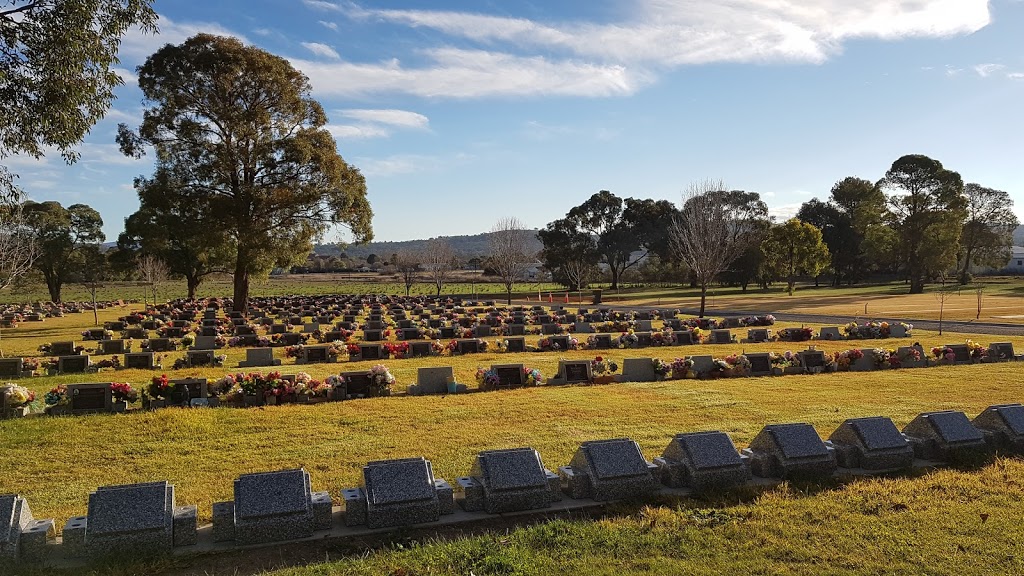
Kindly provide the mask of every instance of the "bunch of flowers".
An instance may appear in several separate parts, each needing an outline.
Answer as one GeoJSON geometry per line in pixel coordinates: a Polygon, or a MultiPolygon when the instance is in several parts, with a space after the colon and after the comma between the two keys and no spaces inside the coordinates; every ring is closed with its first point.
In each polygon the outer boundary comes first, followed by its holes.
{"type": "Polygon", "coordinates": [[[749,316],[738,319],[741,326],[750,327],[771,326],[775,324],[776,319],[773,315],[769,314],[764,316],[749,316]]]}
{"type": "Polygon", "coordinates": [[[980,360],[984,359],[987,355],[987,349],[981,344],[968,339],[966,342],[966,344],[970,353],[970,357],[975,360],[980,360]]]}
{"type": "Polygon", "coordinates": [[[749,371],[751,367],[751,364],[749,360],[746,356],[741,354],[739,355],[733,354],[725,358],[725,361],[733,367],[741,370],[745,372],[749,371]]]}
{"type": "Polygon", "coordinates": [[[675,358],[670,365],[673,377],[678,378],[683,378],[692,370],[694,363],[692,359],[688,358],[675,358]]]}
{"type": "Polygon", "coordinates": [[[911,347],[904,350],[900,357],[901,362],[920,362],[922,358],[921,352],[915,347],[911,347]]]}
{"type": "Polygon", "coordinates": [[[544,378],[539,369],[534,368],[524,367],[523,369],[524,381],[524,385],[530,387],[544,384],[544,378]]]}
{"type": "Polygon", "coordinates": [[[595,330],[600,333],[627,332],[631,327],[631,323],[624,321],[610,321],[608,322],[601,323],[595,326],[595,330]]]}
{"type": "Polygon", "coordinates": [[[721,374],[727,371],[732,370],[733,366],[731,365],[723,359],[716,359],[718,358],[714,359],[713,358],[711,371],[712,373],[721,374]]]}
{"type": "Polygon", "coordinates": [[[27,405],[35,400],[35,393],[24,387],[8,383],[1,388],[3,396],[0,400],[0,406],[5,405],[12,408],[18,408],[27,405]]]}
{"type": "Polygon", "coordinates": [[[111,392],[114,399],[118,401],[123,401],[131,404],[137,401],[139,397],[138,391],[133,388],[129,383],[111,383],[111,392]]]}
{"type": "Polygon", "coordinates": [[[550,351],[556,351],[560,350],[560,346],[557,342],[553,342],[551,338],[541,338],[538,342],[537,346],[539,350],[543,352],[550,351]]]}
{"type": "Polygon", "coordinates": [[[716,320],[708,318],[690,318],[682,321],[682,325],[692,328],[698,328],[704,330],[708,330],[717,328],[719,324],[716,320]]]}
{"type": "Polygon", "coordinates": [[[872,358],[875,368],[881,368],[889,365],[890,351],[880,348],[876,348],[872,350],[872,358]]]}
{"type": "Polygon", "coordinates": [[[497,387],[500,383],[500,378],[495,370],[491,369],[478,368],[475,377],[478,384],[481,390],[491,390],[497,387]]]}
{"type": "Polygon", "coordinates": [[[47,406],[65,405],[69,404],[70,400],[68,394],[66,385],[61,384],[50,390],[44,397],[44,401],[47,406]]]}
{"type": "Polygon", "coordinates": [[[889,350],[888,363],[889,367],[895,369],[901,367],[903,359],[896,350],[889,350]]]}
{"type": "Polygon", "coordinates": [[[442,355],[447,349],[445,345],[439,340],[435,339],[431,344],[432,354],[437,355],[442,355]]]}
{"type": "Polygon", "coordinates": [[[119,357],[115,355],[104,359],[92,364],[95,368],[105,368],[120,369],[121,367],[120,361],[119,357]]]}
{"type": "Polygon", "coordinates": [[[170,399],[174,390],[174,385],[170,382],[168,377],[165,373],[160,376],[154,376],[152,379],[150,384],[147,389],[147,392],[150,397],[158,399],[170,399]]]}
{"type": "Polygon", "coordinates": [[[621,334],[618,340],[618,348],[633,348],[637,346],[639,341],[637,335],[630,328],[630,331],[625,333],[621,334]]]}
{"type": "Polygon", "coordinates": [[[591,362],[592,374],[597,375],[611,374],[618,371],[618,365],[610,359],[606,360],[601,356],[596,356],[591,362]]]}
{"type": "Polygon", "coordinates": [[[49,355],[51,352],[51,343],[44,343],[39,346],[37,350],[44,355],[49,355]]]}
{"type": "Polygon", "coordinates": [[[667,377],[670,373],[672,369],[671,364],[662,360],[658,359],[653,359],[652,362],[653,368],[655,373],[658,377],[663,378],[667,377]]]}
{"type": "Polygon", "coordinates": [[[941,360],[945,360],[951,362],[955,361],[955,352],[949,347],[941,347],[933,347],[931,351],[934,357],[941,360]]]}
{"type": "MultiPolygon", "coordinates": [[[[185,334],[180,341],[180,345],[181,345],[187,348],[193,345],[195,341],[195,337],[194,334],[185,334]]],[[[215,337],[215,346],[223,346],[223,337],[216,337],[221,339],[219,344],[215,337]]]]}
{"type": "Polygon", "coordinates": [[[850,365],[864,356],[863,352],[859,349],[852,349],[835,353],[833,357],[833,361],[836,362],[837,366],[842,369],[849,369],[850,365]]]}
{"type": "Polygon", "coordinates": [[[40,366],[40,362],[38,358],[30,357],[25,357],[22,361],[22,367],[23,371],[33,371],[38,370],[40,366]]]}
{"type": "Polygon", "coordinates": [[[781,329],[778,333],[778,340],[797,342],[810,340],[814,334],[813,329],[809,327],[802,327],[800,328],[787,328],[781,329]]]}
{"type": "Polygon", "coordinates": [[[383,345],[389,356],[396,359],[405,359],[409,353],[410,347],[408,342],[393,343],[389,342],[385,342],[383,345]]]}
{"type": "Polygon", "coordinates": [[[784,368],[792,365],[794,354],[790,351],[780,354],[773,352],[769,352],[769,362],[772,367],[777,368],[784,368]]]}
{"type": "Polygon", "coordinates": [[[384,395],[390,392],[391,388],[395,381],[394,377],[383,364],[377,364],[371,367],[370,372],[371,385],[378,396],[384,395]]]}
{"type": "Polygon", "coordinates": [[[452,355],[456,354],[458,351],[458,344],[457,340],[451,340],[446,346],[447,352],[452,355]]]}
{"type": "Polygon", "coordinates": [[[674,345],[676,342],[675,334],[670,330],[666,330],[664,331],[652,333],[651,340],[651,344],[655,346],[665,346],[674,345]]]}

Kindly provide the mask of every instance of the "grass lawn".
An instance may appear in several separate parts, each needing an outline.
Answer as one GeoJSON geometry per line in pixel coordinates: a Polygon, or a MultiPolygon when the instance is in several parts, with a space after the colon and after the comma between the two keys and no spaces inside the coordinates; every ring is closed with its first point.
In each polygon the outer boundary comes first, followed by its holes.
{"type": "MultiPolygon", "coordinates": [[[[902,427],[921,411],[959,409],[972,417],[991,404],[1024,401],[1024,364],[1006,363],[878,372],[544,388],[440,397],[392,397],[305,406],[291,405],[255,409],[165,410],[108,415],[0,421],[0,493],[23,493],[37,517],[55,517],[59,529],[68,517],[85,513],[89,492],[99,486],[165,479],[176,485],[178,503],[198,504],[201,522],[209,522],[212,502],[231,498],[232,481],[242,473],[304,466],[310,471],[314,490],[328,490],[338,500],[340,488],[360,483],[362,465],[371,460],[415,456],[431,459],[436,474],[449,480],[467,473],[478,450],[531,445],[540,452],[548,469],[566,464],[581,441],[626,436],[636,439],[649,459],[659,455],[674,433],[713,429],[725,431],[743,448],[766,423],[806,421],[825,438],[846,418],[885,414],[902,427]]],[[[1003,461],[977,472],[940,471],[914,480],[862,480],[838,490],[777,488],[760,495],[733,494],[717,502],[670,501],[639,511],[627,507],[601,521],[560,521],[513,531],[382,552],[366,558],[293,570],[282,574],[544,574],[577,569],[589,574],[654,573],[871,573],[1000,574],[1021,572],[1024,463],[1003,461]]],[[[477,366],[521,362],[553,375],[559,358],[592,358],[595,350],[560,353],[490,354],[387,361],[403,390],[421,366],[452,365],[461,381],[470,382],[477,366]]],[[[6,355],[32,353],[41,342],[70,339],[93,321],[90,313],[4,330],[3,347],[6,355]]],[[[708,354],[720,356],[741,351],[802,349],[807,342],[661,348],[599,352],[611,358],[708,354]]],[[[916,332],[913,339],[811,342],[824,350],[906,345],[916,340],[926,347],[973,338],[986,344],[1006,337],[916,332]]],[[[59,382],[122,380],[142,385],[153,373],[129,370],[88,375],[31,378],[20,382],[41,393],[59,382]]],[[[369,365],[373,362],[294,366],[286,359],[285,373],[305,369],[316,377],[369,365]]],[[[204,572],[204,566],[163,566],[140,569],[121,566],[105,573],[204,572]]],[[[215,379],[235,368],[171,371],[172,378],[197,374],[215,379]]],[[[100,322],[125,314],[128,309],[102,311],[100,322]]],[[[230,367],[244,355],[243,349],[228,349],[230,367]]],[[[1020,351],[1024,339],[1009,338],[1020,351]]]]}

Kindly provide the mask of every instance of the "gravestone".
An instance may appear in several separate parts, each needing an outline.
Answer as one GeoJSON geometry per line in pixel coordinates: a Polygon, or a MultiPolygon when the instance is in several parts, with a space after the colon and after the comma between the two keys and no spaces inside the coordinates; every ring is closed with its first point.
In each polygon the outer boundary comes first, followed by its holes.
{"type": "Polygon", "coordinates": [[[62,374],[77,373],[85,372],[90,365],[89,355],[73,355],[71,356],[62,356],[58,357],[58,372],[62,374]]]}
{"type": "Polygon", "coordinates": [[[821,478],[831,476],[837,466],[833,450],[822,441],[812,425],[801,423],[766,425],[742,453],[749,457],[753,474],[760,477],[773,478],[821,478]]]}
{"type": "Polygon", "coordinates": [[[286,332],[281,334],[279,339],[280,343],[286,346],[294,346],[298,345],[304,341],[304,335],[296,332],[286,332]]]}
{"type": "Polygon", "coordinates": [[[175,505],[174,487],[165,481],[138,484],[102,487],[90,494],[85,527],[85,552],[91,556],[102,556],[114,551],[130,550],[134,552],[155,553],[168,553],[175,546],[191,545],[197,543],[197,510],[195,506],[179,507],[175,505]]]}
{"type": "Polygon", "coordinates": [[[269,326],[269,332],[271,335],[276,334],[283,334],[288,331],[287,325],[283,324],[274,324],[269,326]]]}
{"type": "Polygon", "coordinates": [[[809,372],[820,372],[824,370],[826,362],[825,353],[822,351],[810,349],[798,353],[801,365],[809,372]]]}
{"type": "Polygon", "coordinates": [[[76,343],[72,341],[64,341],[60,342],[52,342],[50,348],[50,354],[54,356],[71,356],[77,354],[76,350],[76,343]]]}
{"type": "MultiPolygon", "coordinates": [[[[409,386],[408,391],[410,395],[449,394],[448,382],[454,382],[454,374],[453,369],[449,366],[442,367],[422,367],[417,369],[417,384],[409,386]]],[[[465,392],[467,387],[463,384],[459,384],[460,389],[455,392],[465,392]]]]}
{"type": "Polygon", "coordinates": [[[570,347],[570,336],[559,335],[557,336],[552,336],[550,340],[552,347],[558,350],[568,350],[570,347]]]}
{"type": "Polygon", "coordinates": [[[989,347],[987,356],[990,361],[1012,361],[1016,359],[1012,343],[1008,342],[1002,342],[1000,343],[992,343],[989,347]]]}
{"type": "Polygon", "coordinates": [[[655,465],[645,460],[636,442],[627,438],[583,442],[568,465],[559,469],[563,491],[572,498],[578,499],[589,498],[600,501],[636,498],[659,490],[659,484],[654,475],[655,465]]]}
{"type": "Polygon", "coordinates": [[[473,339],[461,339],[457,341],[457,352],[460,354],[476,353],[480,351],[480,341],[473,339]]]}
{"type": "Polygon", "coordinates": [[[35,520],[26,499],[17,494],[2,494],[0,498],[0,567],[19,562],[40,562],[46,560],[48,541],[55,533],[53,519],[35,520]]]}
{"type": "Polygon", "coordinates": [[[576,322],[574,325],[574,332],[581,334],[589,334],[594,332],[592,324],[588,322],[576,322]]]}
{"type": "Polygon", "coordinates": [[[198,337],[216,337],[218,334],[218,328],[214,326],[202,326],[199,331],[198,337]]]}
{"type": "Polygon", "coordinates": [[[510,337],[505,340],[506,346],[506,351],[512,353],[526,352],[525,338],[521,337],[510,337]]]}
{"type": "Polygon", "coordinates": [[[945,345],[952,350],[955,356],[955,364],[965,364],[971,362],[971,354],[970,350],[966,344],[950,344],[952,345],[945,345]]]}
{"type": "Polygon", "coordinates": [[[438,318],[429,318],[427,321],[428,327],[432,329],[438,329],[442,327],[442,320],[438,318]]]}
{"type": "Polygon", "coordinates": [[[206,366],[213,366],[214,362],[215,352],[212,350],[191,350],[186,351],[186,363],[189,367],[206,366]]]}
{"type": "Polygon", "coordinates": [[[505,365],[491,365],[489,368],[497,373],[499,380],[498,387],[513,388],[524,386],[524,366],[521,364],[507,364],[505,365]]]}
{"type": "Polygon", "coordinates": [[[746,356],[750,364],[750,374],[753,376],[763,376],[771,374],[771,370],[770,353],[747,353],[746,356]]]}
{"type": "Polygon", "coordinates": [[[721,329],[723,330],[711,330],[711,344],[730,344],[733,342],[732,338],[732,334],[730,330],[721,329]]]}
{"type": "Polygon", "coordinates": [[[330,345],[315,345],[313,346],[304,346],[302,349],[301,356],[296,362],[302,364],[317,363],[324,363],[333,361],[330,355],[330,345]]]}
{"type": "Polygon", "coordinates": [[[654,463],[658,468],[662,484],[672,488],[690,488],[697,492],[703,492],[715,489],[724,489],[743,484],[752,478],[748,462],[740,456],[728,435],[718,431],[681,434],[674,436],[659,458],[654,459],[654,463]]]}
{"type": "Polygon", "coordinates": [[[913,448],[891,420],[885,417],[865,417],[845,420],[828,438],[832,442],[839,465],[846,468],[858,468],[875,471],[881,470],[906,469],[912,466],[914,458],[913,448]]]}
{"type": "Polygon", "coordinates": [[[555,335],[561,333],[561,329],[560,325],[551,323],[547,323],[542,325],[542,335],[555,335]]]}
{"type": "Polygon", "coordinates": [[[202,336],[196,336],[192,348],[194,350],[212,350],[216,349],[216,336],[202,336]]]}
{"type": "Polygon", "coordinates": [[[241,475],[234,483],[234,502],[214,503],[213,530],[214,540],[233,540],[241,544],[254,544],[312,536],[313,531],[331,529],[331,503],[329,494],[311,492],[309,473],[301,469],[249,474],[241,475]]]}
{"type": "Polygon", "coordinates": [[[449,326],[445,326],[440,328],[440,334],[442,339],[454,339],[456,336],[456,332],[454,327],[449,326]]]}
{"type": "Polygon", "coordinates": [[[487,324],[477,324],[475,327],[473,332],[475,337],[479,338],[488,337],[492,335],[491,326],[487,324]]]}
{"type": "Polygon", "coordinates": [[[636,332],[635,335],[637,339],[636,347],[648,347],[652,345],[652,334],[649,332],[636,332]]]}
{"type": "Polygon", "coordinates": [[[920,414],[904,428],[903,432],[911,442],[916,456],[926,460],[945,461],[959,464],[964,463],[975,463],[983,459],[990,453],[982,432],[974,426],[963,412],[951,411],[938,411],[920,414]]]}
{"type": "Polygon", "coordinates": [[[378,329],[366,329],[363,333],[363,340],[369,342],[378,342],[382,340],[382,331],[378,329]]]}
{"type": "Polygon", "coordinates": [[[767,342],[770,338],[771,330],[764,328],[755,328],[753,329],[748,329],[747,341],[756,343],[763,342],[767,342]]]}
{"type": "Polygon", "coordinates": [[[410,342],[410,357],[424,357],[431,356],[433,352],[432,343],[430,342],[410,342]]]}
{"type": "MultiPolygon", "coordinates": [[[[17,378],[21,377],[23,368],[23,362],[22,358],[0,358],[0,378],[17,378]]],[[[2,525],[0,525],[0,529],[2,529],[2,525]]]]}
{"type": "Polygon", "coordinates": [[[905,326],[899,323],[890,324],[890,336],[894,338],[905,338],[909,336],[909,334],[905,326]]]}
{"type": "Polygon", "coordinates": [[[524,336],[526,331],[525,325],[521,324],[510,324],[509,327],[509,334],[512,336],[524,336]]]}
{"type": "Polygon", "coordinates": [[[635,332],[650,332],[653,330],[652,326],[652,322],[649,320],[637,320],[635,323],[635,332]]]}
{"type": "Polygon", "coordinates": [[[565,384],[588,383],[593,380],[592,367],[590,360],[560,360],[558,370],[556,377],[552,380],[551,384],[565,384]]]}
{"type": "Polygon", "coordinates": [[[897,353],[901,360],[901,367],[908,368],[926,367],[928,361],[924,349],[919,345],[915,346],[909,347],[902,347],[898,348],[897,353]],[[909,356],[912,350],[916,350],[918,358],[917,360],[912,360],[910,356],[909,356]]]}
{"type": "Polygon", "coordinates": [[[452,488],[442,479],[435,479],[430,462],[422,458],[401,459],[369,462],[363,469],[364,487],[344,490],[345,504],[345,522],[347,526],[365,525],[372,529],[439,521],[441,515],[454,512],[454,500],[452,488]]]}
{"type": "Polygon", "coordinates": [[[851,371],[871,371],[876,369],[873,349],[861,349],[862,357],[857,359],[851,363],[850,368],[851,371]]]}
{"type": "Polygon", "coordinates": [[[1024,454],[1024,406],[1017,404],[1000,405],[990,406],[972,421],[973,425],[982,432],[990,446],[1000,451],[1019,455],[1024,454]]]}
{"type": "Polygon", "coordinates": [[[649,358],[628,358],[623,361],[622,374],[616,376],[616,381],[621,382],[652,382],[657,380],[657,375],[654,368],[653,359],[649,358]]]}
{"type": "Polygon", "coordinates": [[[238,325],[234,327],[234,334],[237,336],[257,334],[255,330],[252,326],[248,325],[238,325]]]}
{"type": "Polygon", "coordinates": [[[182,338],[184,334],[184,329],[180,327],[171,326],[167,326],[164,330],[164,336],[167,338],[182,338]]]}
{"type": "Polygon", "coordinates": [[[379,344],[360,344],[359,347],[361,360],[380,360],[383,356],[383,347],[379,344]]]}
{"type": "Polygon", "coordinates": [[[490,514],[497,514],[550,507],[553,501],[561,500],[560,482],[558,476],[545,469],[539,453],[531,448],[482,451],[477,456],[469,476],[458,479],[459,493],[459,503],[468,512],[483,510],[490,514]]]}
{"type": "Polygon", "coordinates": [[[843,337],[838,327],[822,327],[819,332],[818,339],[823,340],[842,340],[843,337]]]}
{"type": "Polygon", "coordinates": [[[129,353],[125,354],[124,365],[125,368],[151,370],[156,369],[155,360],[153,352],[138,352],[136,353],[129,353]]]}
{"type": "Polygon", "coordinates": [[[690,356],[689,359],[693,361],[692,371],[699,377],[705,377],[711,372],[714,367],[714,360],[712,356],[704,355],[699,356],[690,356]]]}
{"type": "Polygon", "coordinates": [[[363,371],[356,371],[344,372],[340,375],[344,378],[346,386],[346,393],[349,398],[354,398],[367,397],[372,383],[372,375],[368,369],[363,371]]]}
{"type": "Polygon", "coordinates": [[[147,350],[151,352],[155,352],[159,353],[168,352],[172,349],[170,339],[166,338],[153,338],[148,340],[147,350]]]}
{"type": "Polygon", "coordinates": [[[193,399],[205,399],[209,397],[208,379],[202,378],[187,378],[183,379],[170,380],[170,383],[175,386],[170,400],[173,404],[182,405],[189,405],[193,399]]]}
{"type": "Polygon", "coordinates": [[[132,339],[143,340],[148,338],[148,331],[143,328],[130,328],[125,331],[125,336],[132,339]]]}
{"type": "Polygon", "coordinates": [[[693,345],[699,343],[695,340],[693,331],[687,330],[682,330],[674,332],[676,344],[679,345],[693,345]]]}
{"type": "Polygon", "coordinates": [[[373,331],[375,330],[379,331],[384,329],[384,323],[379,319],[367,321],[364,330],[369,330],[373,331]]]}
{"type": "Polygon", "coordinates": [[[260,367],[277,366],[281,365],[281,360],[273,358],[273,348],[248,348],[246,351],[246,360],[239,363],[239,367],[260,367]]]}
{"type": "Polygon", "coordinates": [[[409,328],[402,328],[399,333],[402,339],[407,341],[416,340],[421,338],[421,332],[419,328],[407,327],[409,328]]]}
{"type": "Polygon", "coordinates": [[[88,383],[86,384],[71,384],[67,386],[67,393],[70,403],[69,409],[72,414],[80,414],[96,412],[110,412],[112,408],[112,396],[110,383],[88,383]]]}

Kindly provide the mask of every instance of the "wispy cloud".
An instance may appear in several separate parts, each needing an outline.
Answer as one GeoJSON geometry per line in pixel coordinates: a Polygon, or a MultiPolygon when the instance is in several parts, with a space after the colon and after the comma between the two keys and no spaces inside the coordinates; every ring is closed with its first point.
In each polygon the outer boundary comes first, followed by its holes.
{"type": "Polygon", "coordinates": [[[337,31],[338,27],[337,23],[321,20],[319,20],[318,23],[323,26],[333,31],[337,31]]]}
{"type": "Polygon", "coordinates": [[[390,135],[390,131],[383,127],[369,124],[353,125],[328,124],[325,128],[337,139],[364,139],[382,137],[386,137],[390,135]]]}
{"type": "Polygon", "coordinates": [[[179,44],[191,37],[201,32],[223,36],[231,36],[237,38],[246,43],[251,43],[245,36],[230,30],[217,23],[209,22],[176,22],[164,16],[160,16],[159,24],[160,34],[146,34],[136,28],[128,31],[122,40],[118,55],[124,62],[135,63],[141,63],[148,57],[166,44],[179,44]]]}
{"type": "Polygon", "coordinates": [[[303,4],[310,8],[315,10],[326,11],[341,12],[342,8],[338,4],[323,0],[302,0],[303,4]]]}
{"type": "Polygon", "coordinates": [[[1006,67],[1002,64],[986,63],[984,64],[975,65],[973,68],[976,73],[983,78],[988,77],[1004,69],[1006,67]]]}
{"type": "Polygon", "coordinates": [[[428,117],[415,112],[395,109],[339,109],[338,114],[344,117],[365,122],[412,129],[424,129],[428,127],[429,121],[428,117]]]}
{"type": "Polygon", "coordinates": [[[340,60],[340,55],[331,47],[325,44],[309,42],[302,42],[301,45],[314,54],[320,56],[336,60],[340,60]]]}
{"type": "Polygon", "coordinates": [[[1007,77],[1014,80],[1024,80],[1024,72],[1009,72],[1011,73],[1007,73],[1007,77]]]}

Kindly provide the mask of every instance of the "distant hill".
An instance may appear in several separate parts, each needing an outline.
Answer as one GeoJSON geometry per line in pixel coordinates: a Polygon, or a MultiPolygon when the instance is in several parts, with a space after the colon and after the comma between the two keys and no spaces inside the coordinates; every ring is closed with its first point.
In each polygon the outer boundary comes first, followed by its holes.
{"type": "MultiPolygon", "coordinates": [[[[362,245],[348,245],[343,249],[349,258],[362,259],[371,254],[386,258],[393,254],[403,251],[416,251],[424,249],[429,239],[392,242],[373,242],[362,245]]],[[[486,256],[489,250],[489,239],[492,233],[484,233],[475,235],[439,237],[450,243],[459,256],[465,259],[486,256]]],[[[321,255],[337,255],[341,252],[337,245],[330,244],[314,246],[314,253],[321,255]]],[[[533,254],[541,250],[542,245],[536,236],[536,230],[530,230],[531,234],[527,253],[533,254]]]]}

